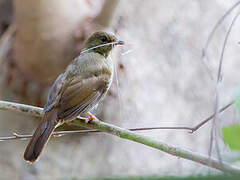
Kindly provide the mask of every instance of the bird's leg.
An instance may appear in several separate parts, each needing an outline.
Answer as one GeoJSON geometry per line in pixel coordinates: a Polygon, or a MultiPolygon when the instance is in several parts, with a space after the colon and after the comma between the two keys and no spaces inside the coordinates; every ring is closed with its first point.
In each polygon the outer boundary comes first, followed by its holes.
{"type": "Polygon", "coordinates": [[[90,113],[92,112],[87,112],[88,116],[89,114],[88,121],[85,123],[89,123],[87,122],[91,121],[95,119],[93,114],[90,113]]]}
{"type": "Polygon", "coordinates": [[[85,122],[86,124],[95,119],[94,115],[89,112],[84,112],[86,113],[83,113],[79,116],[77,117],[86,121],[85,122]]]}

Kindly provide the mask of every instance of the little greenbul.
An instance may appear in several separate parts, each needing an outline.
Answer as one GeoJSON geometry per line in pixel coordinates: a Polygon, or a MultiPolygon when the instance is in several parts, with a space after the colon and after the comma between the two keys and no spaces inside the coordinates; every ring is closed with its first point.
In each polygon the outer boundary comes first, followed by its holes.
{"type": "MultiPolygon", "coordinates": [[[[113,35],[101,31],[95,33],[87,40],[81,53],[78,57],[74,59],[70,65],[69,64],[64,73],[60,74],[52,86],[50,90],[47,102],[44,108],[44,113],[42,121],[37,128],[24,153],[24,160],[32,162],[36,161],[55,128],[66,122],[70,122],[75,119],[78,115],[82,116],[86,116],[87,113],[98,104],[101,99],[105,96],[111,84],[113,75],[113,63],[108,56],[115,45],[122,45],[124,41],[118,41],[116,37],[113,35]]],[[[89,114],[89,120],[93,119],[89,114]]]]}

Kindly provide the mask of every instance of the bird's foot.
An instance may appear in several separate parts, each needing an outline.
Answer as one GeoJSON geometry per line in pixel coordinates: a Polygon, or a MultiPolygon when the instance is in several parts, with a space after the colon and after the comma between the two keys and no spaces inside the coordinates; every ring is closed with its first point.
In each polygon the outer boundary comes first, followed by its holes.
{"type": "Polygon", "coordinates": [[[85,121],[86,124],[95,119],[94,116],[95,115],[93,115],[89,112],[87,112],[88,116],[88,117],[85,121]]]}
{"type": "Polygon", "coordinates": [[[89,112],[85,112],[87,113],[82,113],[81,116],[78,116],[79,119],[85,120],[85,122],[86,124],[93,120],[95,120],[95,119],[94,115],[89,112]]]}

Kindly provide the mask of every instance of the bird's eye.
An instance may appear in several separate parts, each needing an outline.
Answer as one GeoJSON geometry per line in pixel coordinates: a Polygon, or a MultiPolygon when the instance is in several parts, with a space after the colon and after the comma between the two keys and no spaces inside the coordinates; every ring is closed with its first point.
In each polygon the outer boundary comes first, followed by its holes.
{"type": "Polygon", "coordinates": [[[107,40],[108,40],[106,36],[102,36],[101,39],[102,42],[107,42],[107,40]]]}

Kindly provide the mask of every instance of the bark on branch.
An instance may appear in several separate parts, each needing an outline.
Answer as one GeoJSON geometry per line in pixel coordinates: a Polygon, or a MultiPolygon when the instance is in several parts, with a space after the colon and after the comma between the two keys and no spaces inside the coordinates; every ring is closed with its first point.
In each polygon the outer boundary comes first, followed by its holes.
{"type": "MultiPolygon", "coordinates": [[[[231,174],[235,174],[240,175],[240,168],[234,167],[229,164],[224,162],[220,162],[214,158],[210,158],[207,156],[196,153],[173,146],[143,135],[140,135],[136,133],[107,123],[102,122],[95,118],[96,119],[87,124],[86,125],[85,120],[77,119],[71,123],[88,129],[96,129],[119,137],[125,139],[146,145],[147,146],[157,149],[177,157],[179,157],[199,163],[203,165],[217,169],[225,173],[231,174]]],[[[42,108],[26,105],[9,102],[4,101],[0,101],[0,110],[6,110],[15,112],[19,112],[24,114],[38,117],[42,117],[42,108]]]]}

